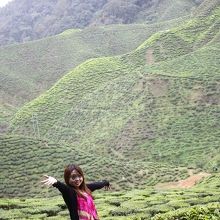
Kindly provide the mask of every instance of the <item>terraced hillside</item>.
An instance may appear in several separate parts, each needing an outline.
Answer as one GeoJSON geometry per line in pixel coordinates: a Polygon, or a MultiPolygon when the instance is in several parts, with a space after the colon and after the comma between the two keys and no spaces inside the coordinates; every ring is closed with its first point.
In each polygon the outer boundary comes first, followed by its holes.
{"type": "Polygon", "coordinates": [[[219,150],[218,146],[219,138],[219,58],[219,45],[218,41],[219,31],[219,8],[216,8],[210,16],[193,20],[177,28],[155,34],[133,52],[122,56],[93,59],[81,64],[59,81],[49,90],[38,98],[24,106],[15,116],[12,121],[11,132],[31,136],[36,136],[59,142],[63,141],[72,144],[76,147],[93,151],[97,149],[97,153],[109,155],[120,158],[144,158],[154,161],[159,158],[163,161],[170,161],[176,164],[200,167],[212,168],[219,165],[219,158],[214,157],[219,150]],[[37,126],[38,132],[33,127],[37,126]],[[197,157],[201,152],[201,158],[197,157]]]}
{"type": "Polygon", "coordinates": [[[48,89],[59,79],[69,71],[81,63],[90,58],[94,58],[104,56],[111,56],[126,53],[134,49],[142,43],[146,38],[159,31],[168,29],[173,26],[179,25],[185,21],[182,19],[176,19],[176,20],[149,25],[140,24],[128,25],[120,25],[101,27],[92,27],[81,30],[68,30],[59,35],[28,43],[8,46],[0,48],[0,102],[16,106],[20,106],[36,97],[43,92],[48,89]]]}
{"type": "MultiPolygon", "coordinates": [[[[205,63],[208,69],[215,71],[205,75],[198,71],[199,76],[199,80],[208,79],[207,76],[218,78],[218,72],[216,72],[218,65],[217,61],[218,57],[218,44],[217,40],[219,20],[218,10],[216,10],[213,15],[203,20],[194,20],[179,28],[173,29],[169,31],[156,34],[151,37],[141,46],[133,52],[123,56],[102,58],[89,60],[76,68],[55,84],[52,88],[35,100],[29,103],[20,110],[14,118],[13,125],[15,129],[20,129],[27,134],[34,134],[31,128],[32,124],[29,120],[34,114],[37,118],[41,135],[46,137],[50,137],[50,129],[54,131],[54,128],[58,129],[63,127],[58,123],[65,123],[65,120],[71,123],[67,117],[71,116],[76,119],[73,115],[73,111],[86,111],[90,108],[99,111],[99,108],[104,111],[106,106],[111,111],[115,111],[117,107],[117,100],[120,101],[121,109],[125,110],[130,107],[119,99],[126,91],[127,96],[123,96],[122,98],[134,100],[139,93],[144,92],[146,97],[158,99],[165,94],[167,87],[167,94],[172,91],[168,89],[167,82],[162,82],[165,91],[161,94],[155,94],[151,95],[154,91],[149,91],[142,85],[148,76],[149,84],[153,84],[152,78],[165,77],[164,81],[168,78],[188,80],[193,84],[196,83],[189,78],[194,74],[194,69],[200,64],[197,58],[187,66],[179,64],[175,69],[176,73],[173,73],[173,78],[168,74],[164,73],[155,74],[155,72],[159,72],[162,65],[173,66],[175,62],[178,63],[181,56],[185,55],[182,59],[191,59],[191,56],[198,57],[200,52],[206,50],[217,58],[210,63],[205,63]],[[183,73],[183,68],[188,68],[186,72],[183,73]],[[216,42],[212,46],[212,40],[216,42]],[[114,99],[111,98],[114,94],[114,99]]],[[[204,62],[212,60],[207,55],[206,60],[201,58],[204,62]]],[[[137,108],[135,105],[131,106],[131,110],[137,108]]],[[[175,102],[170,100],[170,104],[175,104],[175,102]]],[[[183,98],[178,100],[183,103],[183,98]]],[[[212,88],[215,91],[217,87],[212,88]]],[[[93,114],[96,112],[89,111],[93,114]]],[[[218,81],[215,85],[218,86],[218,81]]]]}
{"type": "MultiPolygon", "coordinates": [[[[220,196],[219,175],[214,175],[207,178],[197,186],[193,188],[185,190],[156,190],[151,187],[146,188],[143,190],[134,190],[130,191],[94,193],[95,197],[95,202],[97,206],[100,218],[106,220],[141,220],[145,219],[158,220],[183,219],[191,220],[202,219],[209,219],[218,220],[220,217],[220,206],[219,202],[220,196]]],[[[68,214],[61,197],[49,197],[52,191],[56,191],[54,188],[47,191],[44,199],[0,199],[0,206],[1,210],[0,218],[5,220],[12,219],[42,219],[65,220],[68,218],[68,214]]]]}
{"type": "Polygon", "coordinates": [[[98,154],[94,151],[84,151],[71,145],[63,143],[55,143],[47,140],[30,138],[19,136],[0,136],[0,146],[4,148],[0,161],[1,171],[0,182],[1,180],[0,196],[5,198],[17,196],[16,197],[42,196],[48,191],[41,188],[39,182],[44,174],[48,174],[56,176],[58,179],[63,180],[63,170],[66,165],[72,162],[78,163],[82,166],[88,177],[88,181],[100,180],[107,177],[113,184],[113,189],[117,191],[124,189],[130,189],[134,187],[141,188],[145,185],[152,185],[161,182],[173,181],[187,177],[188,175],[187,169],[183,167],[177,167],[170,165],[166,165],[162,163],[155,163],[142,161],[142,160],[129,162],[125,159],[120,160],[116,157],[98,154]],[[9,177],[13,176],[14,181],[9,181],[9,177]]]}
{"type": "Polygon", "coordinates": [[[2,134],[7,133],[9,125],[9,121],[10,121],[12,116],[17,110],[14,106],[6,104],[2,103],[4,104],[0,104],[0,134],[2,134]]]}

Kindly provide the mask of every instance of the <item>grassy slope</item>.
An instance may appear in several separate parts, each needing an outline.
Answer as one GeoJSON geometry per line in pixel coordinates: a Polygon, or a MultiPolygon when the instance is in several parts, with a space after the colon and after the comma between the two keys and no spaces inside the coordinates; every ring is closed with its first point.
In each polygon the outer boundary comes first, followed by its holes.
{"type": "Polygon", "coordinates": [[[180,19],[178,20],[149,25],[136,24],[132,25],[115,25],[103,27],[92,27],[81,30],[69,30],[59,35],[52,37],[40,40],[22,44],[8,46],[0,48],[0,97],[4,102],[13,104],[14,105],[20,105],[32,99],[50,87],[67,72],[86,60],[92,58],[103,56],[110,56],[125,53],[135,48],[153,33],[162,30],[167,29],[176,24],[177,25],[184,21],[180,19]]]}
{"type": "Polygon", "coordinates": [[[80,164],[87,175],[89,181],[100,180],[104,178],[109,179],[112,183],[114,190],[130,189],[134,187],[143,187],[145,185],[150,185],[158,183],[156,182],[173,181],[188,176],[186,168],[177,168],[174,166],[157,163],[139,161],[135,161],[119,160],[117,158],[105,155],[100,155],[93,151],[83,151],[79,148],[75,148],[69,144],[61,143],[55,143],[51,141],[40,139],[29,138],[21,136],[0,136],[0,146],[4,149],[0,161],[1,171],[0,182],[1,180],[0,195],[2,197],[14,197],[15,195],[18,197],[42,196],[47,192],[40,187],[40,180],[44,174],[50,174],[61,180],[63,179],[63,169],[66,164],[71,163],[76,163],[80,164]],[[9,181],[9,177],[13,176],[14,181],[9,181]]]}
{"type": "MultiPolygon", "coordinates": [[[[151,185],[159,182],[176,180],[187,175],[186,169],[177,168],[181,166],[212,169],[218,167],[220,163],[218,142],[219,132],[219,98],[218,94],[219,88],[218,82],[219,78],[219,43],[215,40],[219,32],[212,31],[210,35],[208,30],[219,22],[219,12],[217,9],[214,14],[200,23],[195,20],[171,31],[154,35],[136,50],[126,55],[115,57],[108,57],[90,60],[74,69],[45,94],[28,104],[15,115],[12,133],[35,136],[39,141],[32,139],[28,140],[24,137],[1,137],[1,147],[6,150],[2,162],[2,167],[10,164],[10,170],[16,171],[19,175],[17,180],[20,184],[11,185],[11,191],[6,190],[3,194],[9,196],[15,194],[26,196],[24,191],[20,191],[19,187],[24,181],[21,174],[24,164],[30,164],[28,170],[31,182],[36,181],[36,174],[39,176],[45,172],[54,173],[60,177],[63,175],[57,172],[57,164],[64,164],[70,161],[76,161],[84,166],[92,179],[104,178],[107,172],[111,181],[117,179],[115,188],[141,186],[145,184],[151,185]],[[47,161],[43,162],[44,154],[50,158],[51,169],[44,165],[47,161]],[[177,50],[172,50],[173,45],[178,45],[177,41],[187,46],[177,50]],[[42,141],[52,143],[49,147],[44,148],[42,141]],[[43,165],[32,164],[31,157],[43,165]],[[162,50],[158,52],[158,45],[163,45],[162,50]],[[90,153],[83,156],[82,150],[90,153]],[[96,175],[95,169],[99,170],[100,175],[96,175]],[[201,68],[202,62],[206,68],[201,68]],[[149,62],[156,62],[150,66],[149,62]],[[28,149],[24,152],[24,145],[28,149]],[[20,155],[16,160],[15,155],[20,155]],[[23,161],[18,159],[23,157],[23,161]]],[[[35,194],[40,192],[39,187],[33,192],[29,185],[26,190],[27,194],[35,194]]],[[[2,175],[3,185],[7,184],[7,172],[2,175]]]]}
{"type": "MultiPolygon", "coordinates": [[[[219,181],[220,175],[214,175],[207,178],[195,187],[187,190],[166,190],[158,191],[152,188],[147,188],[143,190],[137,190],[117,192],[95,192],[95,201],[101,219],[108,220],[141,220],[146,219],[159,220],[182,219],[194,220],[199,219],[211,219],[216,220],[220,218],[219,213],[220,207],[219,202],[220,196],[219,181]]],[[[44,199],[0,199],[0,208],[2,208],[0,218],[5,220],[13,218],[14,219],[45,219],[62,220],[67,219],[68,214],[61,197],[50,197],[51,192],[55,191],[57,196],[59,194],[56,190],[52,189],[46,191],[44,199]]]]}
{"type": "MultiPolygon", "coordinates": [[[[158,158],[165,162],[168,158],[171,162],[189,166],[204,167],[214,167],[209,162],[219,150],[218,146],[219,126],[218,120],[219,114],[219,98],[218,94],[219,88],[219,44],[214,40],[219,33],[219,9],[214,11],[211,16],[193,20],[184,25],[166,32],[155,34],[136,50],[123,56],[102,58],[89,60],[76,68],[62,79],[49,90],[38,98],[25,106],[15,115],[12,125],[12,132],[41,137],[55,141],[65,141],[83,149],[99,149],[101,155],[105,153],[117,158],[147,158],[153,161],[158,158]],[[34,132],[33,127],[38,125],[39,133],[34,132]],[[202,154],[202,160],[198,159],[198,154],[202,154]],[[201,68],[201,62],[206,67],[201,68]]],[[[213,163],[219,167],[219,157],[213,163]]]]}
{"type": "Polygon", "coordinates": [[[77,100],[83,101],[81,98],[92,92],[94,94],[96,90],[100,89],[107,82],[109,85],[109,80],[117,80],[121,77],[130,77],[137,78],[138,74],[143,74],[142,70],[138,70],[138,68],[142,68],[146,61],[146,51],[150,53],[149,49],[153,48],[153,54],[155,62],[166,60],[167,61],[182,55],[193,52],[196,48],[200,47],[215,37],[217,28],[215,28],[219,25],[218,16],[210,17],[203,22],[190,22],[182,27],[168,32],[161,33],[154,35],[144,44],[135,51],[127,55],[119,57],[109,57],[91,60],[90,60],[74,69],[73,71],[68,74],[47,92],[34,101],[24,107],[17,115],[14,122],[24,121],[29,118],[31,111],[28,109],[31,105],[33,113],[44,112],[46,113],[41,116],[45,117],[41,126],[43,135],[47,130],[47,124],[51,123],[50,125],[60,117],[62,118],[63,114],[67,112],[68,109],[71,109],[73,103],[77,104],[77,100]],[[22,113],[27,108],[29,112],[25,115],[22,115],[22,113]],[[47,112],[42,111],[44,107],[49,110],[47,112]],[[44,120],[50,118],[48,114],[54,117],[50,120],[44,120]],[[46,102],[46,99],[50,99],[53,98],[50,102],[46,102]],[[51,115],[53,111],[58,116],[51,115]],[[210,27],[208,31],[206,27],[210,27]],[[57,102],[57,105],[52,104],[57,102]]]}
{"type": "Polygon", "coordinates": [[[11,119],[12,115],[16,113],[15,112],[18,110],[13,106],[8,104],[1,103],[3,104],[0,104],[0,133],[2,134],[7,133],[9,125],[8,123],[11,119]]]}

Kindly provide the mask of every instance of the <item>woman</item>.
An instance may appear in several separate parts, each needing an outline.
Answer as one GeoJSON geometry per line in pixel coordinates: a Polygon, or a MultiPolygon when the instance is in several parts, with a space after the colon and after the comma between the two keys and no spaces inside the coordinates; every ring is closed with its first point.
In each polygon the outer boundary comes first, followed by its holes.
{"type": "Polygon", "coordinates": [[[62,194],[64,200],[68,208],[70,215],[71,220],[99,220],[98,216],[91,192],[95,190],[100,189],[104,187],[107,189],[111,188],[109,182],[105,180],[101,182],[97,182],[89,184],[85,184],[85,179],[82,170],[78,165],[70,164],[65,168],[64,172],[64,176],[65,184],[57,180],[53,177],[45,175],[45,180],[41,181],[43,183],[48,186],[52,186],[57,188],[62,194]]]}

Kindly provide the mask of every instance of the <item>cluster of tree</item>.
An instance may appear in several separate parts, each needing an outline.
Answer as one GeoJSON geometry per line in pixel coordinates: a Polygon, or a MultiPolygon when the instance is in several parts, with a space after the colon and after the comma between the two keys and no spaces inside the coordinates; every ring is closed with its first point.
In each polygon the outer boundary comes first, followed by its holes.
{"type": "MultiPolygon", "coordinates": [[[[154,8],[164,0],[46,0],[14,0],[4,7],[0,9],[0,45],[10,44],[16,42],[23,42],[48,36],[60,33],[66,29],[75,28],[82,28],[90,25],[111,24],[121,23],[126,24],[136,22],[138,17],[138,21],[149,22],[152,20],[152,16],[147,16],[143,11],[154,8]]],[[[190,0],[198,4],[203,0],[190,0]]]]}

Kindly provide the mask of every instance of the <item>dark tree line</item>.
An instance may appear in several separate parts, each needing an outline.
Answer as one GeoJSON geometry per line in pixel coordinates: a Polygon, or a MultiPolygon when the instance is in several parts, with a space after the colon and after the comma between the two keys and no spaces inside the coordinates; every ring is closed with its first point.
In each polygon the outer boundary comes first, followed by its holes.
{"type": "MultiPolygon", "coordinates": [[[[0,9],[0,45],[4,45],[16,42],[23,42],[40,38],[60,33],[66,29],[75,28],[81,28],[92,25],[101,25],[121,23],[126,24],[136,22],[138,18],[138,22],[151,22],[152,18],[151,13],[157,5],[164,0],[14,0],[4,7],[0,9]],[[142,13],[148,10],[148,13],[142,13]]],[[[191,0],[198,4],[203,0],[191,0]]]]}

